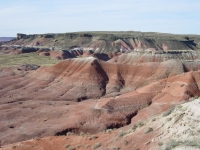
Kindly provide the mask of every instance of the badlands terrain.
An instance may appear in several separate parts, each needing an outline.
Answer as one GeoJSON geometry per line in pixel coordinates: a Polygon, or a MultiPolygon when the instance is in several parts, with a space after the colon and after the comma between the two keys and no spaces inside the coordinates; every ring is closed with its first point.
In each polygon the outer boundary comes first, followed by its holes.
{"type": "Polygon", "coordinates": [[[106,150],[168,150],[172,149],[181,150],[192,150],[200,149],[200,128],[199,124],[200,120],[200,100],[198,99],[200,95],[200,35],[179,35],[159,33],[150,33],[127,31],[129,32],[84,32],[56,34],[37,34],[33,35],[19,34],[14,39],[0,43],[0,149],[5,150],[17,149],[18,150],[37,150],[41,149],[48,150],[62,149],[75,150],[93,149],[106,150]]]}

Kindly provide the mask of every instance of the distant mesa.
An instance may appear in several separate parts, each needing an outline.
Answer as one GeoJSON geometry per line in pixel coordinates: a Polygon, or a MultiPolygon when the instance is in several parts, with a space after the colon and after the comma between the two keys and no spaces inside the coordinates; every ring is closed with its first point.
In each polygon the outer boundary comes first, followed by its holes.
{"type": "Polygon", "coordinates": [[[75,47],[82,47],[90,49],[94,51],[94,53],[105,53],[120,52],[143,51],[158,51],[179,50],[194,50],[199,49],[200,36],[196,35],[181,35],[147,32],[136,32],[130,31],[132,32],[85,32],[87,33],[81,32],[55,34],[51,33],[47,34],[33,34],[29,35],[20,33],[17,34],[17,38],[9,43],[7,44],[14,45],[40,46],[53,47],[58,50],[64,50],[64,49],[68,50],[75,47]]]}

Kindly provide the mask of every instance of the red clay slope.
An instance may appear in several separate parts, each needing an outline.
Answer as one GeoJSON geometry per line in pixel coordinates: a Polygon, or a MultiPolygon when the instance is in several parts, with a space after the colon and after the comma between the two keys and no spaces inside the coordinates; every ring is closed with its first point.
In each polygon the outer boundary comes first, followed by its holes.
{"type": "MultiPolygon", "coordinates": [[[[75,104],[64,105],[67,103],[61,102],[52,102],[26,101],[21,104],[17,103],[7,104],[1,105],[1,118],[5,118],[0,121],[3,123],[4,133],[1,140],[3,145],[6,144],[31,138],[31,136],[47,136],[50,134],[55,134],[57,128],[57,135],[63,135],[70,131],[74,131],[78,133],[78,129],[85,132],[91,131],[92,128],[97,130],[104,126],[111,124],[113,125],[117,122],[122,122],[126,120],[128,115],[132,114],[133,116],[132,122],[133,124],[137,121],[146,119],[146,118],[162,112],[168,108],[171,107],[185,99],[192,96],[200,95],[199,87],[200,71],[195,71],[161,80],[158,81],[132,92],[120,96],[115,98],[106,98],[98,100],[99,101],[91,100],[86,101],[75,104]],[[58,128],[64,130],[59,132],[58,128]],[[21,105],[21,107],[16,107],[17,105],[21,105]],[[133,114],[137,112],[136,117],[133,114]],[[151,102],[150,106],[146,105],[151,102]]],[[[13,147],[22,150],[33,150],[41,148],[46,150],[61,149],[66,149],[65,146],[67,143],[71,147],[78,147],[85,150],[88,144],[90,148],[97,143],[101,143],[101,148],[112,147],[112,146],[121,147],[121,149],[133,148],[150,149],[149,146],[153,146],[151,142],[155,144],[153,139],[161,134],[159,127],[157,125],[152,127],[156,130],[149,134],[144,134],[145,129],[150,126],[145,126],[145,128],[139,129],[136,133],[132,133],[133,131],[128,130],[131,126],[124,127],[112,132],[111,134],[107,133],[102,133],[96,134],[97,138],[92,138],[93,136],[88,135],[82,136],[54,137],[48,137],[41,139],[37,139],[17,144],[13,147]],[[127,136],[122,140],[120,134],[121,131],[126,132],[127,136]],[[88,140],[91,136],[92,140],[88,140]]],[[[13,148],[12,144],[3,150],[6,150],[13,148]]],[[[110,126],[112,129],[114,126],[110,126]]]]}
{"type": "Polygon", "coordinates": [[[78,133],[81,131],[95,133],[110,128],[117,128],[139,120],[143,120],[152,115],[162,112],[176,103],[194,96],[200,95],[199,88],[199,72],[191,72],[184,74],[184,72],[192,70],[199,70],[199,62],[184,62],[173,60],[162,62],[155,62],[127,65],[100,61],[92,57],[79,59],[70,59],[62,61],[51,67],[41,67],[35,71],[30,71],[26,72],[12,69],[1,69],[0,76],[0,81],[1,85],[0,89],[0,118],[1,122],[0,131],[0,136],[1,144],[3,145],[19,141],[23,141],[35,137],[42,137],[52,135],[62,135],[70,131],[78,133]]]}

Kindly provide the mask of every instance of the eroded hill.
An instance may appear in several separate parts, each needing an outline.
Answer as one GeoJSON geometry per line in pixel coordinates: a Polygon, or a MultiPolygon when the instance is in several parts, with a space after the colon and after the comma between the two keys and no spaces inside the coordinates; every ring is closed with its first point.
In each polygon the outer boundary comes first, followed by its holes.
{"type": "MultiPolygon", "coordinates": [[[[190,126],[184,124],[188,119],[184,118],[185,112],[178,113],[178,111],[187,111],[185,104],[189,107],[187,115],[191,115],[191,111],[192,105],[198,105],[198,100],[181,105],[180,103],[188,102],[191,98],[200,96],[200,66],[198,45],[199,36],[189,35],[185,36],[181,35],[127,32],[115,32],[111,33],[97,32],[86,33],[49,34],[39,35],[30,35],[18,34],[16,39],[5,43],[0,49],[2,63],[0,70],[0,143],[3,149],[17,148],[18,149],[64,149],[68,148],[85,149],[120,149],[131,149],[133,148],[142,150],[149,149],[166,149],[168,145],[167,141],[174,142],[176,148],[183,149],[192,146],[184,143],[189,135],[183,136],[190,126]],[[164,124],[165,118],[163,112],[169,110],[169,114],[168,124],[164,124]],[[178,127],[181,118],[184,122],[180,122],[182,126],[188,127],[180,130],[169,129],[178,127]],[[175,133],[174,141],[168,141],[175,133]],[[172,111],[176,112],[173,116],[169,115],[172,111]],[[107,44],[101,44],[103,38],[107,44]],[[8,145],[17,142],[23,142],[18,144],[8,145]],[[65,136],[72,133],[77,135],[65,136]],[[20,64],[26,61],[28,61],[27,64],[20,64]],[[186,109],[181,110],[177,110],[183,107],[186,109]],[[170,109],[175,107],[175,111],[170,109]],[[28,64],[30,62],[35,64],[28,64]]],[[[198,135],[195,134],[189,141],[193,141],[198,135]]],[[[196,143],[195,147],[200,146],[196,143]]]]}
{"type": "Polygon", "coordinates": [[[144,120],[153,115],[160,113],[174,105],[179,103],[183,100],[187,100],[191,97],[200,96],[199,85],[199,62],[182,62],[175,60],[171,60],[163,62],[151,62],[131,65],[103,62],[91,57],[83,58],[70,59],[62,61],[49,68],[45,67],[41,67],[36,70],[32,70],[25,71],[18,68],[15,69],[1,68],[1,88],[0,92],[1,106],[1,140],[3,145],[36,137],[40,137],[52,135],[64,135],[70,131],[77,133],[84,132],[95,133],[112,128],[118,128],[140,120],[144,120]]]}

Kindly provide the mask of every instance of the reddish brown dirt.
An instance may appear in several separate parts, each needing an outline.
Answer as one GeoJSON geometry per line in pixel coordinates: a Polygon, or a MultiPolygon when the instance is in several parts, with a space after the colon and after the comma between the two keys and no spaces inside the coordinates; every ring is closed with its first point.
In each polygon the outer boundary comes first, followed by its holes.
{"type": "Polygon", "coordinates": [[[53,150],[57,149],[61,150],[65,150],[69,148],[74,148],[82,150],[91,149],[95,149],[93,148],[96,143],[100,143],[101,146],[97,149],[108,149],[119,148],[123,150],[130,149],[134,149],[132,148],[143,150],[149,150],[152,146],[154,149],[154,145],[158,143],[156,142],[151,142],[154,136],[158,135],[160,131],[156,131],[149,134],[144,134],[144,129],[141,130],[133,134],[130,134],[123,137],[119,137],[119,131],[112,131],[112,133],[100,133],[94,136],[98,137],[96,139],[92,139],[93,135],[75,136],[75,135],[56,137],[47,137],[40,139],[35,139],[28,141],[23,142],[12,145],[9,145],[2,148],[2,150],[9,150],[13,149],[26,150],[36,150],[40,149],[47,150],[53,150]]]}
{"type": "Polygon", "coordinates": [[[74,57],[70,55],[72,54],[61,51],[50,51],[49,54],[50,52],[50,57],[56,59],[63,59],[72,58],[74,57]]]}
{"type": "Polygon", "coordinates": [[[184,142],[178,145],[169,146],[173,144],[168,141],[175,139],[181,141],[189,141],[188,137],[193,140],[198,139],[200,133],[195,133],[195,135],[191,136],[191,132],[199,129],[198,124],[199,126],[199,113],[198,111],[200,103],[200,99],[196,99],[196,100],[174,107],[172,111],[166,117],[166,112],[162,114],[153,116],[149,118],[145,121],[135,123],[119,129],[109,130],[93,135],[88,134],[84,133],[73,135],[63,136],[50,136],[42,138],[36,138],[29,140],[25,141],[4,146],[2,146],[1,150],[10,150],[14,149],[23,150],[39,150],[37,149],[50,150],[58,149],[60,150],[69,149],[67,150],[76,149],[84,150],[89,149],[112,150],[118,149],[127,150],[127,149],[148,150],[156,150],[170,148],[177,146],[181,149],[180,147],[184,148],[190,150],[198,148],[190,144],[187,148],[185,147],[184,142]],[[191,129],[190,126],[196,126],[196,128],[191,129]],[[189,128],[192,131],[187,132],[189,128]]]}
{"type": "Polygon", "coordinates": [[[160,113],[178,103],[191,97],[200,96],[199,87],[199,77],[200,75],[198,62],[182,62],[175,60],[171,60],[163,62],[158,62],[144,63],[128,65],[101,61],[92,57],[82,58],[68,59],[60,62],[51,67],[41,67],[35,71],[29,70],[18,70],[14,68],[2,68],[0,74],[0,118],[1,122],[0,129],[0,137],[1,145],[22,141],[36,137],[41,137],[53,135],[63,135],[70,131],[77,133],[83,132],[96,133],[111,128],[118,128],[147,118],[153,115],[160,113]],[[195,70],[192,72],[184,73],[191,70],[195,70]]]}

